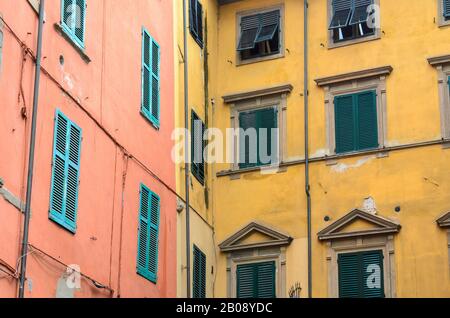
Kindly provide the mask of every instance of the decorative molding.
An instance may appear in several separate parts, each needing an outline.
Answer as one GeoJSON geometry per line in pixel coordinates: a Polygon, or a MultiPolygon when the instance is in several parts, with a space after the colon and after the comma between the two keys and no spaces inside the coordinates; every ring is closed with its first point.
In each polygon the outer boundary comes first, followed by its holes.
{"type": "Polygon", "coordinates": [[[271,95],[280,94],[280,95],[284,93],[289,94],[293,90],[293,86],[290,84],[284,84],[282,85],[274,86],[266,88],[256,90],[252,91],[240,92],[227,95],[222,97],[226,104],[239,102],[250,99],[271,95]]]}
{"type": "Polygon", "coordinates": [[[450,54],[448,55],[444,55],[432,57],[428,58],[427,60],[429,64],[436,67],[441,65],[450,63],[450,54]]]}
{"type": "Polygon", "coordinates": [[[325,86],[331,85],[344,82],[351,81],[359,79],[374,77],[378,77],[385,76],[391,74],[393,70],[393,66],[384,66],[370,69],[341,74],[322,78],[315,79],[316,84],[320,87],[325,86]]]}
{"type": "Polygon", "coordinates": [[[382,234],[385,235],[389,234],[398,233],[401,227],[400,225],[392,221],[377,215],[372,214],[356,209],[355,209],[318,233],[318,237],[320,241],[342,238],[350,238],[366,236],[371,235],[378,235],[382,234]],[[348,225],[358,219],[364,220],[378,227],[373,229],[368,230],[349,232],[338,232],[348,225]]]}
{"type": "Polygon", "coordinates": [[[450,227],[450,212],[447,212],[447,213],[437,219],[436,221],[440,227],[447,228],[445,227],[450,227]]]}
{"type": "Polygon", "coordinates": [[[288,245],[292,242],[293,238],[289,236],[289,235],[271,227],[272,226],[264,225],[259,222],[252,222],[239,230],[221,243],[219,245],[220,250],[223,252],[229,252],[239,250],[244,250],[260,248],[265,247],[279,247],[288,245]],[[258,243],[246,244],[238,244],[239,241],[253,233],[254,232],[261,233],[271,238],[271,240],[266,241],[258,243]]]}

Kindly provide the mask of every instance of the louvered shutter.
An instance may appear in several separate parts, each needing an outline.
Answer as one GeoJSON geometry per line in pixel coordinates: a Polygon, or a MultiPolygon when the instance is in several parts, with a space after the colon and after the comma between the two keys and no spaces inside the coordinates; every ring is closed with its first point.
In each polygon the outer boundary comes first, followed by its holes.
{"type": "Polygon", "coordinates": [[[206,298],[206,256],[198,247],[194,246],[193,273],[193,298],[206,298]]]}
{"type": "Polygon", "coordinates": [[[85,24],[86,6],[85,0],[75,0],[76,2],[76,19],[74,33],[75,37],[77,38],[80,43],[84,43],[85,24]]]}
{"type": "Polygon", "coordinates": [[[255,42],[257,43],[272,40],[277,30],[279,30],[280,18],[280,11],[278,10],[269,12],[263,13],[259,15],[260,23],[260,29],[256,38],[255,42]]]}
{"type": "Polygon", "coordinates": [[[142,101],[141,110],[144,115],[149,119],[151,115],[151,86],[151,71],[152,73],[151,66],[151,50],[150,52],[151,44],[151,38],[148,32],[143,28],[142,35],[142,95],[142,101]]]}
{"type": "Polygon", "coordinates": [[[443,0],[443,13],[445,18],[450,19],[450,0],[443,0]]]}
{"type": "Polygon", "coordinates": [[[347,26],[349,22],[352,12],[352,0],[334,0],[332,1],[333,11],[333,16],[330,25],[329,29],[333,29],[340,28],[347,26]]]}
{"type": "Polygon", "coordinates": [[[378,147],[378,127],[377,118],[376,95],[376,91],[370,91],[366,92],[360,93],[355,96],[356,100],[357,110],[357,127],[358,131],[357,138],[357,149],[360,150],[369,149],[378,147]]]}
{"type": "Polygon", "coordinates": [[[360,23],[367,22],[367,20],[369,16],[368,7],[373,4],[373,0],[352,0],[354,1],[353,8],[353,14],[349,24],[352,25],[358,24],[360,23]]]}
{"type": "Polygon", "coordinates": [[[258,150],[257,131],[254,135],[251,131],[246,131],[249,129],[257,129],[258,126],[257,121],[257,112],[253,111],[248,112],[241,112],[239,115],[239,126],[241,129],[239,139],[239,164],[240,168],[245,168],[249,167],[256,166],[258,161],[258,150]],[[248,137],[246,136],[245,132],[248,132],[248,137]]]}
{"type": "Polygon", "coordinates": [[[256,282],[256,264],[247,264],[245,265],[238,265],[236,274],[237,278],[237,298],[255,298],[257,288],[255,284],[256,282]]]}
{"type": "Polygon", "coordinates": [[[237,278],[237,298],[276,298],[275,271],[275,262],[264,262],[262,263],[257,263],[238,265],[236,274],[237,278]]]}
{"type": "Polygon", "coordinates": [[[152,77],[152,87],[151,110],[151,120],[155,126],[159,127],[160,123],[160,48],[158,43],[152,38],[151,41],[151,45],[152,77]]]}
{"type": "Polygon", "coordinates": [[[237,50],[242,51],[252,49],[255,47],[255,41],[258,34],[260,28],[260,24],[259,15],[254,15],[250,16],[246,16],[241,18],[241,33],[239,42],[237,50]]]}
{"type": "Polygon", "coordinates": [[[149,190],[145,185],[141,184],[140,195],[139,221],[138,238],[137,269],[138,273],[149,280],[156,283],[158,270],[158,249],[159,227],[160,199],[156,194],[149,190]]]}
{"type": "Polygon", "coordinates": [[[360,284],[361,270],[359,266],[359,258],[358,254],[339,254],[338,259],[339,295],[340,298],[356,298],[360,296],[360,284]]]}
{"type": "Polygon", "coordinates": [[[143,27],[142,36],[142,92],[141,113],[158,129],[160,125],[160,49],[159,45],[143,27]]]}
{"type": "Polygon", "coordinates": [[[198,2],[197,0],[197,7],[196,11],[197,19],[197,31],[198,39],[202,44],[203,42],[203,10],[202,5],[199,0],[198,2]]]}
{"type": "Polygon", "coordinates": [[[203,141],[203,136],[205,132],[205,126],[196,113],[192,110],[191,117],[191,169],[193,174],[200,183],[204,186],[205,170],[205,164],[203,154],[206,145],[204,139],[203,141]]]}
{"type": "Polygon", "coordinates": [[[62,18],[61,24],[67,28],[68,30],[72,30],[75,22],[75,17],[74,12],[77,10],[74,10],[74,0],[61,0],[61,11],[62,9],[61,16],[61,20],[62,18]]]}
{"type": "Polygon", "coordinates": [[[84,48],[85,33],[86,13],[86,0],[61,0],[61,25],[63,29],[76,44],[83,48],[84,48]]]}
{"type": "Polygon", "coordinates": [[[257,111],[258,147],[258,165],[264,165],[273,163],[272,160],[277,160],[277,144],[278,140],[277,136],[273,135],[272,129],[277,127],[277,112],[276,108],[268,108],[257,111]],[[270,161],[268,163],[266,158],[260,158],[263,154],[268,156],[270,161]],[[260,149],[263,144],[265,145],[266,149],[260,149]],[[272,145],[272,141],[274,141],[275,145],[272,145]]]}
{"type": "Polygon", "coordinates": [[[195,36],[197,36],[197,23],[198,23],[196,11],[197,11],[197,4],[196,6],[197,0],[189,0],[189,6],[190,30],[193,34],[195,36]]]}
{"type": "Polygon", "coordinates": [[[360,254],[362,270],[362,297],[367,298],[384,298],[384,286],[383,263],[383,254],[381,250],[372,251],[364,252],[360,254]]]}
{"type": "Polygon", "coordinates": [[[356,133],[355,124],[355,118],[353,100],[353,95],[337,96],[334,101],[335,105],[335,133],[336,149],[336,153],[343,153],[356,150],[356,144],[355,137],[356,133]]]}
{"type": "Polygon", "coordinates": [[[50,209],[49,217],[53,220],[74,233],[76,228],[78,201],[79,179],[81,142],[82,133],[81,129],[65,117],[61,112],[57,111],[55,119],[55,129],[51,188],[50,209]]]}
{"type": "Polygon", "coordinates": [[[266,263],[261,263],[257,265],[257,293],[256,298],[275,298],[275,262],[264,262],[266,263]]]}

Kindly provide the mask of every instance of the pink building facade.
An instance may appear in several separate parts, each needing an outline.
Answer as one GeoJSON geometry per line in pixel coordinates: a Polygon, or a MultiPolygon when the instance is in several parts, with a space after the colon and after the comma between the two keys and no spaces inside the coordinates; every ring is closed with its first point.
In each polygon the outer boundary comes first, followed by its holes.
{"type": "MultiPolygon", "coordinates": [[[[147,0],[100,1],[96,0],[46,0],[43,37],[42,62],[37,120],[35,163],[25,289],[25,297],[176,297],[176,216],[175,169],[171,157],[171,134],[174,127],[173,1],[147,0]]],[[[37,0],[0,1],[0,164],[0,297],[16,297],[18,292],[25,196],[33,96],[35,60],[38,25],[37,0]]]]}

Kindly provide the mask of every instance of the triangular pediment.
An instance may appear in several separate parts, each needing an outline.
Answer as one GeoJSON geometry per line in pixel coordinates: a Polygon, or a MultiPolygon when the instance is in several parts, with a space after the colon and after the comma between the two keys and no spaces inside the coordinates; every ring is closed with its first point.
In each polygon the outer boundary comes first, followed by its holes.
{"type": "Polygon", "coordinates": [[[445,214],[444,215],[437,219],[437,222],[440,227],[450,227],[450,212],[449,212],[445,214]]]}
{"type": "Polygon", "coordinates": [[[393,221],[380,216],[356,209],[346,215],[333,223],[318,233],[319,240],[326,240],[350,237],[387,234],[399,232],[401,226],[393,221]]]}
{"type": "Polygon", "coordinates": [[[268,247],[289,245],[292,239],[289,235],[261,222],[251,222],[251,223],[242,228],[222,242],[219,246],[221,251],[225,252],[239,250],[259,248],[264,247],[268,247]]]}

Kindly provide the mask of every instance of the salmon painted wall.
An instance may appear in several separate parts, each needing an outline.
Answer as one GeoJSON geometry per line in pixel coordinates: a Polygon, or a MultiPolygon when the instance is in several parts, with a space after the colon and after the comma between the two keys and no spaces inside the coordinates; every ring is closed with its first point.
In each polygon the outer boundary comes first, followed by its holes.
{"type": "MultiPolygon", "coordinates": [[[[60,22],[60,1],[46,1],[43,43],[43,65],[37,122],[36,149],[30,234],[30,244],[35,247],[30,249],[27,270],[26,297],[56,297],[58,280],[66,273],[66,265],[77,264],[85,275],[110,289],[99,289],[87,278],[81,279],[81,289],[74,292],[74,297],[168,297],[176,295],[176,212],[175,171],[170,155],[172,147],[171,135],[174,125],[173,7],[171,1],[123,0],[119,2],[87,0],[85,54],[92,60],[88,64],[69,42],[56,31],[55,24],[60,22]],[[55,112],[57,108],[83,130],[78,207],[77,232],[74,236],[48,218],[55,112]],[[156,285],[136,273],[139,203],[139,187],[142,182],[161,197],[159,237],[158,277],[156,285]],[[161,107],[160,130],[155,129],[140,113],[141,93],[141,32],[144,26],[161,47],[161,107]]],[[[17,293],[17,279],[8,275],[18,265],[23,220],[19,209],[5,199],[11,198],[25,201],[27,156],[29,139],[34,75],[34,64],[29,54],[25,58],[22,66],[22,49],[15,35],[34,53],[36,48],[38,16],[27,0],[0,2],[0,14],[8,25],[2,26],[3,40],[0,81],[0,177],[4,183],[2,191],[10,196],[0,195],[0,268],[6,272],[0,271],[0,297],[15,297],[17,293]]],[[[67,295],[59,289],[58,296],[67,295]]]]}

